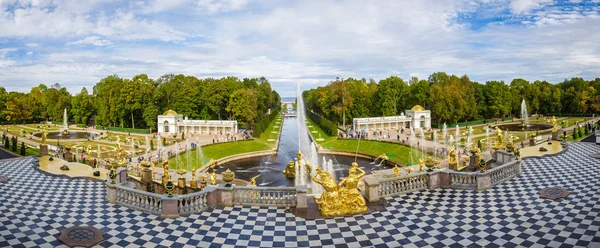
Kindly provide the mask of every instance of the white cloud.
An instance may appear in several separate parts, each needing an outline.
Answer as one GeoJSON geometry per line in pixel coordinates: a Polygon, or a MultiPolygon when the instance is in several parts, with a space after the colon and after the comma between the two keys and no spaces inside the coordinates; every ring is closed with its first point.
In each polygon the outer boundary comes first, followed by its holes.
{"type": "Polygon", "coordinates": [[[553,0],[511,0],[510,5],[511,10],[512,12],[517,14],[530,10],[540,8],[553,2],[553,0]]]}
{"type": "Polygon", "coordinates": [[[71,92],[78,93],[82,86],[91,87],[102,78],[115,73],[125,78],[144,73],[155,78],[167,73],[182,73],[203,78],[231,75],[242,77],[267,77],[282,96],[294,95],[295,81],[310,86],[322,85],[337,77],[372,78],[377,80],[394,74],[408,80],[412,75],[424,78],[437,70],[460,75],[467,74],[472,79],[482,82],[489,80],[510,80],[516,77],[557,82],[569,77],[580,76],[588,79],[600,76],[600,44],[600,20],[597,7],[572,8],[541,1],[484,0],[478,2],[437,0],[375,1],[366,3],[358,0],[318,1],[247,1],[181,1],[132,2],[109,8],[99,3],[98,12],[84,5],[67,9],[59,5],[54,12],[37,8],[22,9],[22,13],[0,12],[0,39],[22,39],[23,43],[41,42],[30,61],[22,62],[0,57],[0,80],[7,89],[27,91],[33,85],[57,82],[67,86],[71,92]],[[471,29],[478,22],[467,19],[475,15],[483,20],[501,18],[495,23],[471,29]],[[105,46],[99,49],[85,45],[105,46]]]}
{"type": "Polygon", "coordinates": [[[65,44],[70,45],[85,45],[89,44],[97,46],[104,46],[112,44],[112,42],[106,39],[102,39],[101,37],[95,36],[91,36],[72,42],[68,42],[65,44]]]}
{"type": "Polygon", "coordinates": [[[29,47],[37,47],[41,45],[38,43],[26,43],[25,45],[29,47]]]}

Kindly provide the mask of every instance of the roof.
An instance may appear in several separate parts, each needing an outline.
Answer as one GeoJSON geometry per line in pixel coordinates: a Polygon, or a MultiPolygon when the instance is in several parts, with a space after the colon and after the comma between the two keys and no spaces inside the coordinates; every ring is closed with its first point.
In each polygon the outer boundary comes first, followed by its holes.
{"type": "Polygon", "coordinates": [[[412,109],[411,107],[411,111],[425,111],[425,110],[422,106],[418,105],[415,105],[412,109]]]}
{"type": "Polygon", "coordinates": [[[178,115],[174,110],[170,109],[166,111],[166,113],[165,111],[163,115],[168,116],[176,116],[178,115]]]}

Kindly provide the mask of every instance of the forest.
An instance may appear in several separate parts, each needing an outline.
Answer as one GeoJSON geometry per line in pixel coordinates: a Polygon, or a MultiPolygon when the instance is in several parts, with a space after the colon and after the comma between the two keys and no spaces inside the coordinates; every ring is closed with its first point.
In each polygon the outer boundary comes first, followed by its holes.
{"type": "Polygon", "coordinates": [[[193,76],[167,74],[155,80],[144,74],[139,74],[130,79],[114,75],[101,79],[93,88],[91,93],[85,87],[77,94],[73,96],[61,84],[54,84],[49,87],[43,84],[32,88],[29,93],[15,92],[8,92],[0,86],[0,122],[17,123],[24,123],[48,121],[63,122],[63,109],[67,109],[69,119],[78,124],[89,125],[93,116],[96,125],[130,128],[157,130],[157,116],[170,109],[191,119],[237,120],[242,127],[252,127],[267,113],[269,108],[279,108],[280,97],[276,91],[272,90],[270,83],[264,77],[240,79],[233,77],[199,79],[193,76]]]}
{"type": "Polygon", "coordinates": [[[493,118],[511,117],[520,118],[521,101],[525,99],[529,114],[550,115],[580,115],[597,113],[600,109],[600,77],[590,81],[579,78],[575,78],[554,84],[544,81],[537,81],[531,82],[518,78],[513,80],[508,84],[502,81],[488,81],[483,84],[470,80],[468,76],[449,75],[443,72],[432,73],[427,79],[419,79],[414,77],[407,81],[394,75],[376,82],[372,80],[347,78],[335,80],[324,86],[304,91],[305,105],[313,112],[341,126],[344,112],[346,117],[346,124],[351,126],[352,118],[398,115],[418,104],[432,111],[432,124],[451,123],[493,118]]]}

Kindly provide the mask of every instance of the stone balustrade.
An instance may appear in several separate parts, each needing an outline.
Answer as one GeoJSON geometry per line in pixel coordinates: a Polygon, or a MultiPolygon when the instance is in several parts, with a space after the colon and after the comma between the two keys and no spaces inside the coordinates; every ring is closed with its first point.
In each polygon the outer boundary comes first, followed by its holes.
{"type": "Polygon", "coordinates": [[[162,208],[161,195],[156,194],[135,189],[124,186],[122,185],[116,184],[113,186],[116,192],[116,198],[114,203],[118,205],[124,206],[144,212],[160,215],[162,214],[162,208]]]}
{"type": "Polygon", "coordinates": [[[478,176],[477,172],[461,172],[451,171],[449,172],[450,178],[450,185],[448,185],[452,188],[469,190],[473,190],[477,189],[477,176],[478,176]]]}
{"type": "Polygon", "coordinates": [[[491,169],[485,172],[485,173],[490,174],[491,184],[493,186],[519,175],[522,173],[521,170],[520,161],[514,161],[512,162],[496,168],[491,169]]]}
{"type": "Polygon", "coordinates": [[[418,190],[428,189],[428,182],[427,173],[418,173],[399,177],[391,178],[387,178],[379,181],[379,196],[382,197],[396,195],[402,193],[406,193],[418,190]]]}
{"type": "Polygon", "coordinates": [[[233,189],[233,202],[235,205],[254,206],[280,206],[287,207],[296,206],[296,187],[264,187],[242,186],[235,186],[233,189]]]}
{"type": "Polygon", "coordinates": [[[188,216],[194,213],[198,213],[208,208],[209,207],[208,200],[208,195],[215,190],[214,186],[209,188],[205,188],[203,191],[183,195],[179,195],[178,202],[178,209],[179,215],[184,216],[188,216]]]}
{"type": "Polygon", "coordinates": [[[369,176],[364,179],[365,185],[365,197],[370,202],[380,201],[380,197],[392,196],[407,193],[418,190],[433,189],[440,187],[468,190],[483,190],[488,189],[497,184],[517,176],[521,174],[521,161],[517,160],[499,166],[484,172],[458,172],[450,170],[417,173],[396,177],[389,175],[384,176],[374,175],[369,176]]]}

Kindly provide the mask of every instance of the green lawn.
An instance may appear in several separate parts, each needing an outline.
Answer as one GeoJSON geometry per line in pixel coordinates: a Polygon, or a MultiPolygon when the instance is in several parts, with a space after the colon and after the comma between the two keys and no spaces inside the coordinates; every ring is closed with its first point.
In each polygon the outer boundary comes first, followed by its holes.
{"type": "Polygon", "coordinates": [[[212,159],[216,160],[225,157],[237,154],[273,149],[277,139],[283,123],[283,115],[279,115],[260,136],[260,137],[252,140],[229,142],[212,144],[201,147],[203,156],[199,157],[198,151],[194,150],[190,151],[189,157],[190,165],[187,164],[188,156],[186,152],[179,155],[179,161],[174,157],[169,160],[169,166],[173,169],[183,169],[190,170],[192,167],[199,168],[212,159]],[[199,159],[201,163],[196,162],[199,159]],[[277,119],[281,116],[281,120],[277,119]],[[279,120],[280,124],[276,124],[279,120]],[[274,131],[279,133],[271,133],[274,131]],[[276,129],[275,126],[279,126],[276,129]]]}
{"type": "Polygon", "coordinates": [[[322,144],[327,143],[333,140],[335,140],[338,138],[335,136],[330,136],[323,131],[318,125],[315,125],[313,121],[308,118],[306,119],[307,123],[306,125],[313,138],[316,139],[317,144],[322,144]],[[319,139],[324,139],[322,140],[319,139]]]}
{"type": "MultiPolygon", "coordinates": [[[[335,139],[321,145],[326,149],[330,149],[340,151],[353,152],[357,152],[357,144],[358,146],[358,152],[376,156],[378,156],[384,153],[391,159],[402,164],[408,165],[411,161],[410,157],[411,153],[411,148],[398,144],[379,141],[364,140],[360,140],[360,145],[358,140],[335,139]]],[[[414,164],[418,163],[418,159],[421,158],[421,152],[413,148],[412,153],[413,158],[412,163],[414,164]]]]}
{"type": "MultiPolygon", "coordinates": [[[[411,148],[398,144],[388,142],[369,140],[360,140],[360,144],[358,147],[358,152],[375,156],[378,156],[384,153],[392,160],[407,165],[411,163],[410,154],[411,148]]],[[[350,152],[356,152],[357,150],[358,140],[350,139],[352,140],[340,139],[336,136],[330,136],[326,134],[316,125],[309,119],[307,119],[307,126],[314,126],[309,128],[310,131],[317,131],[316,133],[311,132],[312,136],[318,141],[315,141],[325,149],[350,152]]],[[[421,152],[413,149],[412,155],[413,157],[413,164],[417,163],[418,158],[421,158],[421,152]]]]}

